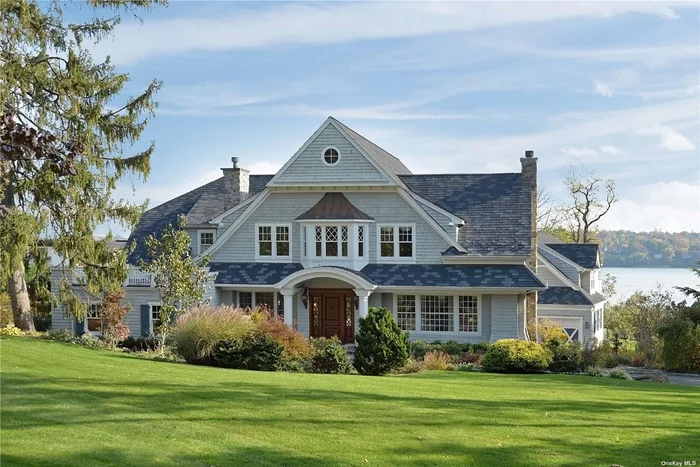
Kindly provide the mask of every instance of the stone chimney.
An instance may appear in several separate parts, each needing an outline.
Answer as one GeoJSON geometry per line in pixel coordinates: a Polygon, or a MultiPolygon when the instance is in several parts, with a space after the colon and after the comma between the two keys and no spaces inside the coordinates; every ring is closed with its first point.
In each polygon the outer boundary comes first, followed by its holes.
{"type": "Polygon", "coordinates": [[[249,170],[238,167],[238,157],[231,157],[232,168],[222,168],[224,179],[224,209],[227,210],[239,204],[247,198],[249,193],[249,170]]]}
{"type": "MultiPolygon", "coordinates": [[[[523,189],[530,191],[530,209],[531,213],[530,226],[531,241],[530,250],[530,254],[525,263],[532,271],[537,272],[537,159],[534,155],[534,151],[528,149],[525,153],[525,157],[521,157],[523,189]]],[[[525,327],[527,334],[528,340],[538,341],[537,326],[537,292],[528,292],[525,297],[525,327]]]]}

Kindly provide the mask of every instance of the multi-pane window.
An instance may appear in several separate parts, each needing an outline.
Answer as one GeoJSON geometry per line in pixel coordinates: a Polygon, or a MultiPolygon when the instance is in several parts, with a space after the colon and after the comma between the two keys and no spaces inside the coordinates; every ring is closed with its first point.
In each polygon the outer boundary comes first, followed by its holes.
{"type": "Polygon", "coordinates": [[[346,257],[348,256],[348,227],[346,226],[341,226],[341,256],[346,257]]]}
{"type": "Polygon", "coordinates": [[[394,257],[394,227],[380,227],[380,249],[381,257],[394,257]]]}
{"type": "Polygon", "coordinates": [[[87,330],[91,332],[97,332],[101,331],[101,330],[100,304],[91,304],[87,310],[86,319],[87,330]]]}
{"type": "Polygon", "coordinates": [[[451,332],[454,330],[453,307],[453,296],[445,296],[427,295],[421,297],[421,327],[422,331],[433,332],[451,332]]]}
{"type": "Polygon", "coordinates": [[[259,256],[272,256],[272,226],[258,226],[258,248],[259,256]]]}
{"type": "Polygon", "coordinates": [[[415,234],[413,226],[380,226],[379,230],[380,248],[380,256],[386,258],[413,258],[415,251],[415,234]]]}
{"type": "Polygon", "coordinates": [[[405,331],[414,331],[416,328],[416,295],[396,295],[397,303],[397,322],[400,328],[405,331]]]}
{"type": "Polygon", "coordinates": [[[269,310],[274,310],[274,298],[275,292],[256,292],[255,297],[256,307],[261,308],[263,307],[269,310]]]}
{"type": "Polygon", "coordinates": [[[201,232],[200,235],[200,253],[205,251],[209,246],[213,245],[214,241],[214,233],[212,232],[201,232]]]}
{"type": "Polygon", "coordinates": [[[458,304],[459,306],[459,332],[470,332],[474,333],[478,332],[478,298],[475,296],[460,296],[458,304]]]}
{"type": "Polygon", "coordinates": [[[334,226],[325,226],[325,256],[330,257],[334,257],[338,256],[338,246],[337,242],[338,238],[338,228],[334,226]]]}
{"type": "Polygon", "coordinates": [[[328,148],[324,151],[323,158],[324,162],[329,165],[334,165],[339,161],[340,155],[338,150],[334,148],[328,148]]]}
{"type": "Polygon", "coordinates": [[[253,305],[253,301],[252,292],[239,292],[239,301],[238,306],[241,308],[245,309],[247,308],[252,309],[253,305]]]}
{"type": "Polygon", "coordinates": [[[289,257],[291,241],[290,234],[290,225],[259,225],[257,228],[257,246],[258,256],[263,257],[289,257]]]}
{"type": "Polygon", "coordinates": [[[289,256],[290,252],[290,245],[289,226],[276,226],[276,256],[289,256]]]}
{"type": "Polygon", "coordinates": [[[318,225],[315,229],[315,248],[316,256],[320,258],[323,254],[322,250],[323,242],[323,228],[319,226],[318,225]]]}
{"type": "Polygon", "coordinates": [[[358,226],[358,256],[360,257],[364,257],[364,233],[365,229],[364,226],[358,226]]]}
{"type": "Polygon", "coordinates": [[[301,229],[302,233],[303,247],[303,254],[306,258],[307,254],[307,227],[302,225],[301,229]]]}
{"type": "Polygon", "coordinates": [[[161,305],[151,305],[151,332],[155,332],[160,325],[161,323],[161,305]]]}
{"type": "Polygon", "coordinates": [[[398,227],[399,255],[401,257],[413,257],[413,227],[398,227]]]}

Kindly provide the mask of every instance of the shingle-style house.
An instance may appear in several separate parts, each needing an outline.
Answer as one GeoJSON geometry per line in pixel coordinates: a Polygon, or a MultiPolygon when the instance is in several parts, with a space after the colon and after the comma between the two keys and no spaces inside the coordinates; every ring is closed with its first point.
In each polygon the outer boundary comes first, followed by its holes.
{"type": "Polygon", "coordinates": [[[587,343],[601,342],[605,338],[604,317],[604,306],[607,299],[601,294],[600,261],[599,246],[595,244],[566,244],[544,233],[538,233],[538,275],[547,285],[547,289],[538,294],[538,317],[540,321],[546,319],[560,323],[571,339],[587,343]]]}
{"type": "MultiPolygon", "coordinates": [[[[244,307],[266,305],[307,336],[337,336],[345,343],[353,342],[359,318],[366,315],[371,305],[390,308],[401,328],[410,332],[412,339],[482,342],[508,338],[529,339],[537,314],[537,293],[543,294],[539,308],[551,306],[545,280],[580,293],[581,279],[592,271],[550,245],[537,245],[536,216],[537,160],[531,150],[520,158],[522,169],[519,173],[485,174],[414,174],[397,158],[330,116],[275,175],[252,175],[233,158],[222,177],[146,212],[128,241],[137,244],[128,261],[133,265],[146,254],[143,238],[157,233],[184,213],[194,255],[210,257],[211,280],[206,289],[210,304],[232,304],[244,307]],[[552,267],[552,272],[542,279],[536,273],[538,266],[552,267]],[[567,265],[580,274],[575,281],[566,279],[567,265]]],[[[126,319],[133,335],[149,335],[157,324],[160,303],[150,277],[134,267],[125,285],[126,297],[133,310],[126,319]]],[[[52,327],[91,332],[97,325],[89,315],[86,323],[78,322],[55,309],[52,327]]],[[[556,307],[554,315],[570,316],[556,307]]]]}

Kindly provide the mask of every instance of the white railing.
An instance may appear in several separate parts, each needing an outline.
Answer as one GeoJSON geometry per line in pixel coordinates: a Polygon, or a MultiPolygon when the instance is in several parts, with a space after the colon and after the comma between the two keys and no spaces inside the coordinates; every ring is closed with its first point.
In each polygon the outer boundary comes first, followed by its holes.
{"type": "Polygon", "coordinates": [[[154,284],[152,275],[149,273],[141,271],[137,269],[129,269],[128,277],[124,285],[127,286],[131,286],[152,287],[154,284]]]}

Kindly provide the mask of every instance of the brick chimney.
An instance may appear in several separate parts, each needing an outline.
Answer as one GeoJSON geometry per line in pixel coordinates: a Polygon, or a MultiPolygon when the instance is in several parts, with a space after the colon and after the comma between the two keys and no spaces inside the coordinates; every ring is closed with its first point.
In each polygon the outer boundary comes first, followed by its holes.
{"type": "Polygon", "coordinates": [[[238,167],[238,157],[231,157],[232,168],[222,168],[224,179],[224,206],[225,210],[230,209],[243,201],[248,197],[249,191],[249,170],[238,167]]]}

